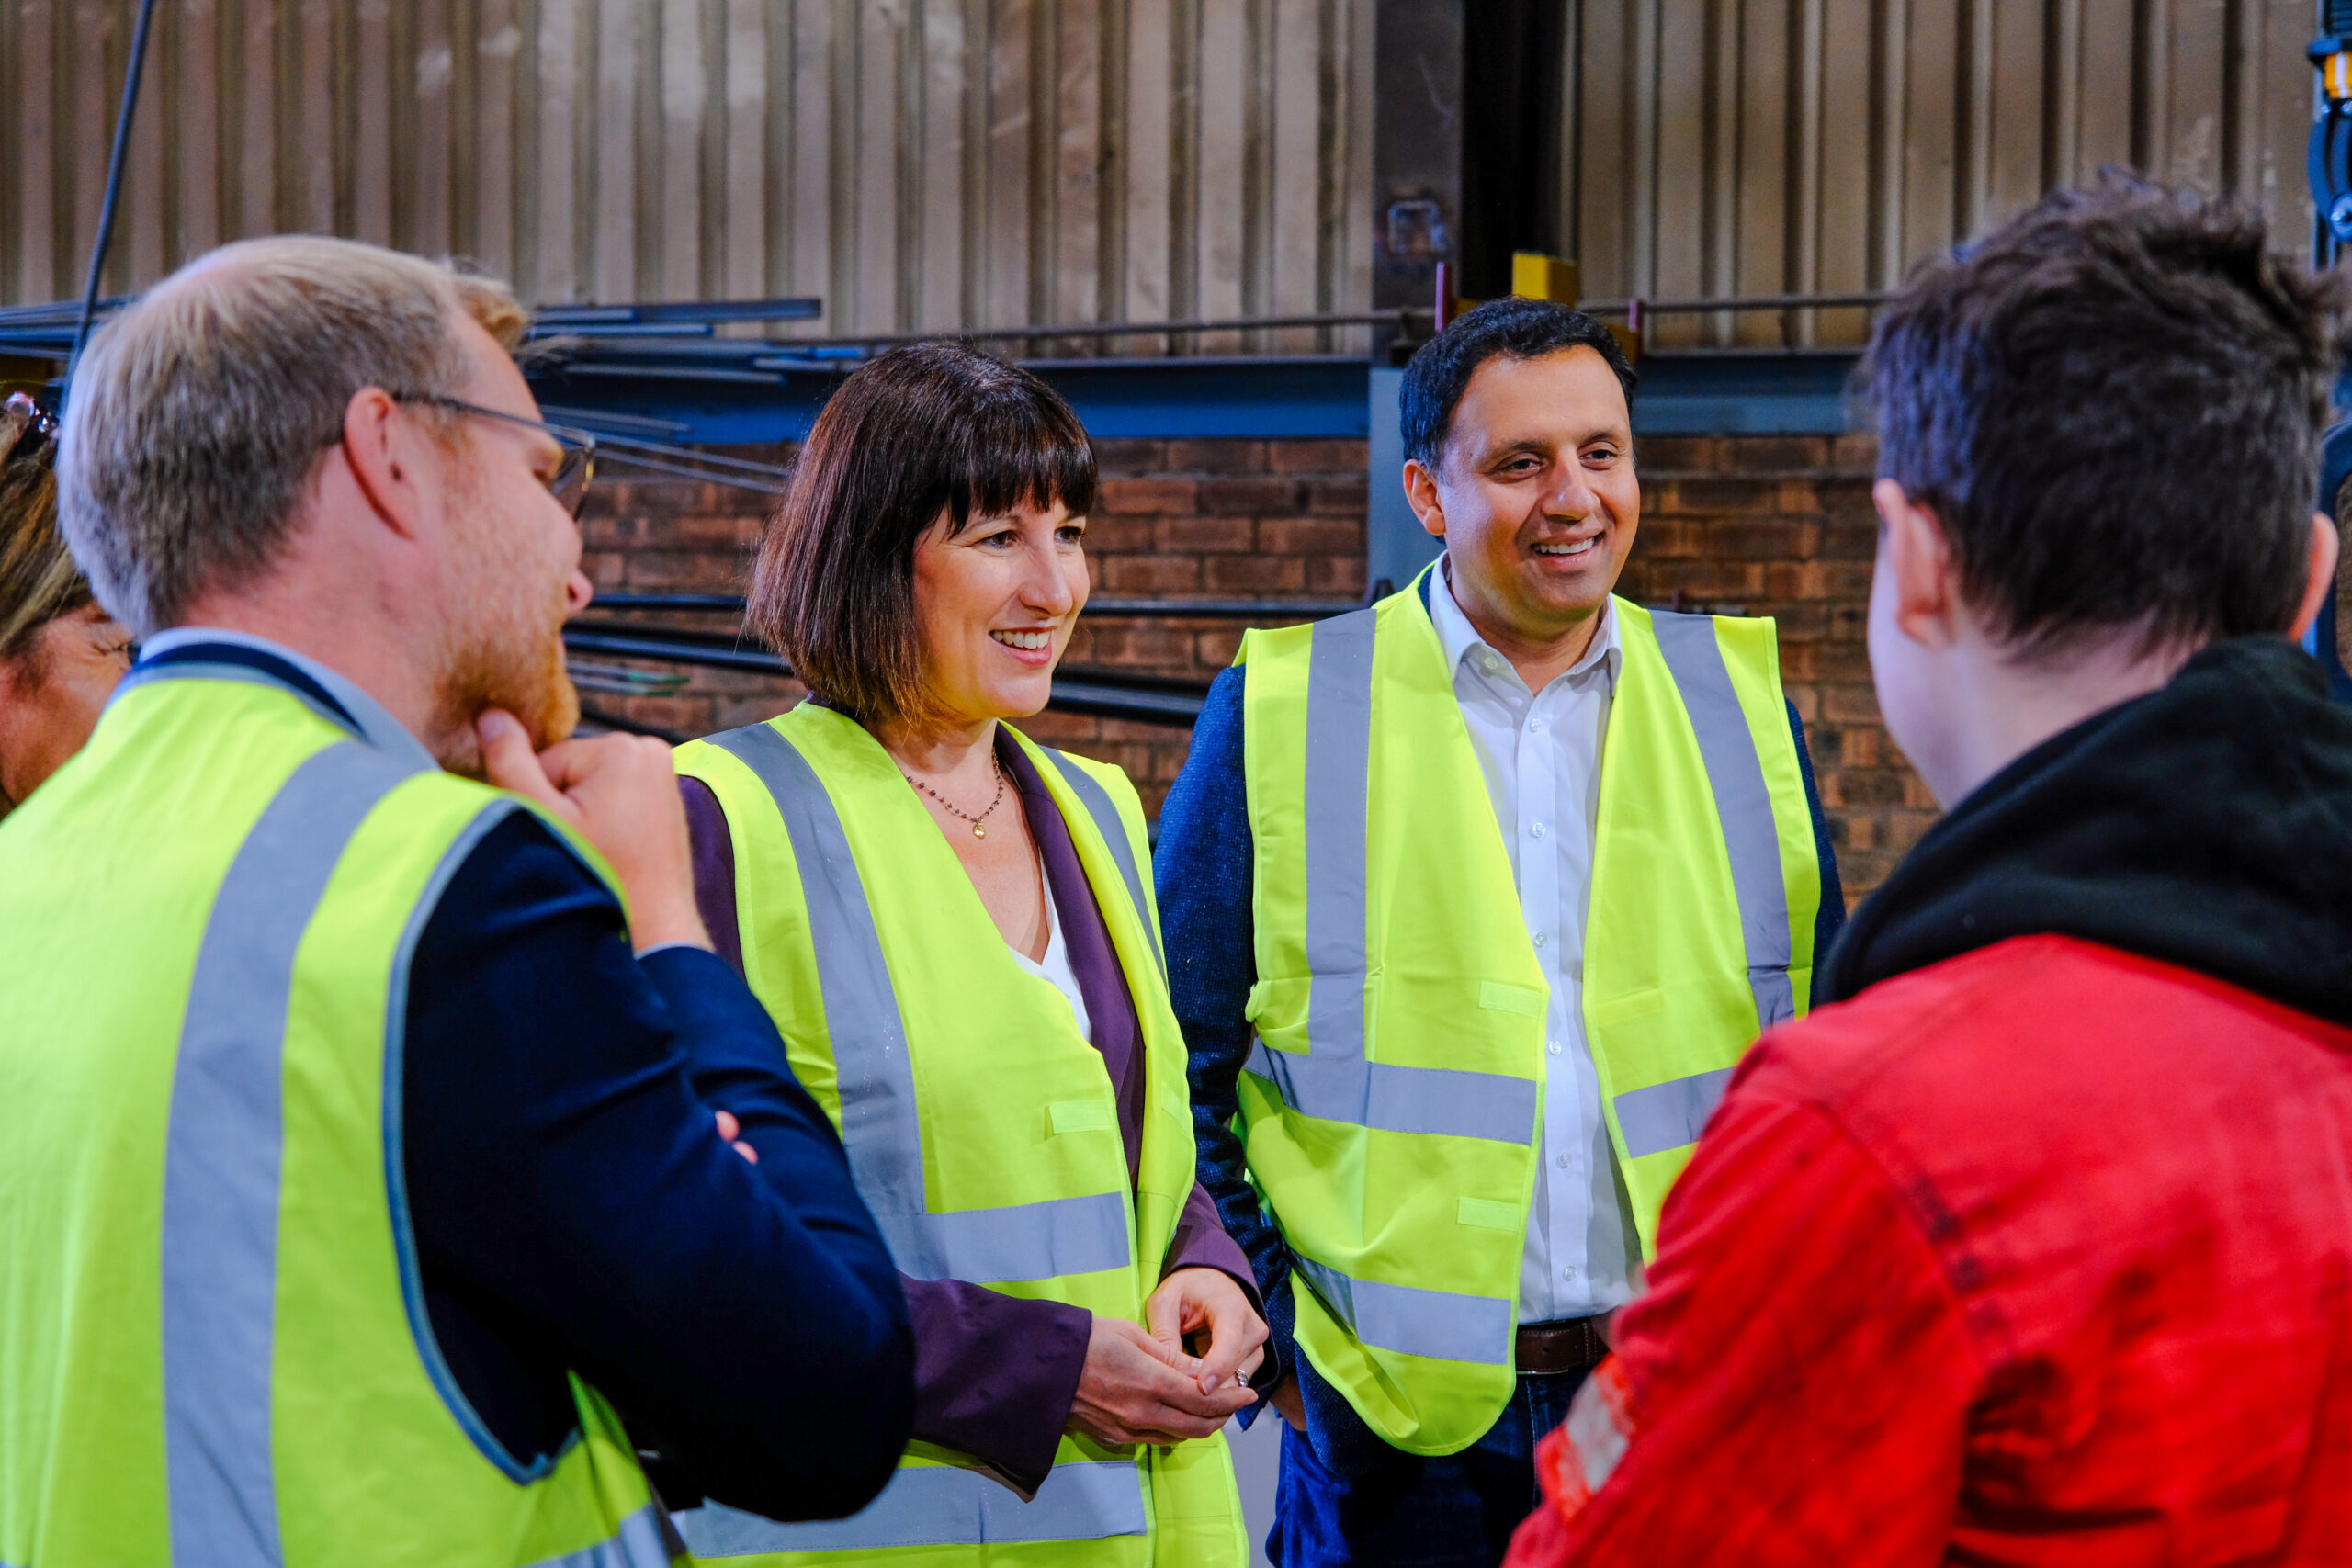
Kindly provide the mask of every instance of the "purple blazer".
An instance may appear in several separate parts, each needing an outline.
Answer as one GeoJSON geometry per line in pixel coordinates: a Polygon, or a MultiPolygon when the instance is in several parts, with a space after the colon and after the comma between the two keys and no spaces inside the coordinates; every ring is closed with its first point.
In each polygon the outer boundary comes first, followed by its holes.
{"type": "MultiPolygon", "coordinates": [[[[901,1278],[915,1329],[917,1398],[913,1437],[972,1455],[1026,1496],[1046,1479],[1075,1395],[1091,1333],[1091,1313],[1063,1303],[1017,1299],[964,1281],[901,1278]]],[[[1014,785],[1062,924],[1067,949],[1115,1097],[1131,1184],[1139,1168],[1140,1130],[1146,1103],[1147,1068],[1137,1014],[1096,898],[1080,865],[1067,825],[1026,753],[1001,728],[996,754],[1014,785]]],[[[692,840],[698,907],[719,954],[741,971],[730,832],[716,796],[697,779],[679,780],[692,840]]],[[[1162,1278],[1184,1267],[1214,1267],[1239,1282],[1262,1317],[1264,1310],[1246,1256],[1222,1228],[1212,1199],[1195,1182],[1162,1264],[1162,1278]]]]}

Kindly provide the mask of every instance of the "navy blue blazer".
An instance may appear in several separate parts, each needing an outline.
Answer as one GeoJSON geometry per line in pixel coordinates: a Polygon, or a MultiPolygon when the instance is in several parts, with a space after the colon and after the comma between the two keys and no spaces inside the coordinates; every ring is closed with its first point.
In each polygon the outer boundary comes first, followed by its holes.
{"type": "MultiPolygon", "coordinates": [[[[518,1482],[544,1472],[576,1436],[571,1371],[613,1399],[673,1507],[713,1497],[783,1519],[842,1516],[863,1506],[892,1475],[911,1421],[913,1348],[906,1306],[886,1244],[859,1195],[831,1121],[791,1075],[775,1025],[733,970],[714,953],[681,946],[634,956],[620,902],[546,824],[518,810],[481,836],[432,901],[414,951],[387,1060],[386,1150],[417,1349],[452,1413],[485,1457],[518,1482]],[[760,1163],[750,1166],[716,1135],[714,1110],[734,1112],[760,1163]]],[[[365,734],[335,697],[288,660],[239,643],[187,643],[144,661],[235,665],[299,694],[324,716],[365,734]]]]}

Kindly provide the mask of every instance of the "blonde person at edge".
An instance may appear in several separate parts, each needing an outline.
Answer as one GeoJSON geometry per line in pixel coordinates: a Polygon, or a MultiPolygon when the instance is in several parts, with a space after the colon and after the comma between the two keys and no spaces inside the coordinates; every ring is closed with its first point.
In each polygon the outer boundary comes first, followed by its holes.
{"type": "Polygon", "coordinates": [[[1633,1295],[1663,1198],[1736,1065],[1758,1031],[1805,1010],[1815,953],[1843,914],[1795,715],[1782,695],[1771,621],[1649,611],[1614,595],[1642,511],[1628,409],[1634,376],[1605,327],[1560,305],[1506,299],[1469,311],[1416,353],[1400,389],[1406,497],[1443,551],[1438,563],[1379,604],[1309,626],[1251,633],[1212,690],[1163,815],[1156,856],[1177,1012],[1190,1038],[1203,1179],[1258,1269],[1285,1378],[1271,1397],[1285,1419],[1271,1558],[1284,1565],[1498,1563],[1534,1485],[1532,1452],[1605,1348],[1610,1314],[1633,1295]]]}
{"type": "Polygon", "coordinates": [[[1042,710],[1090,584],[1081,540],[1097,484],[1091,442],[1061,399],[1028,372],[954,345],[924,344],[886,353],[847,378],[818,419],[757,561],[749,615],[815,694],[778,718],[688,745],[679,754],[706,923],[773,1012],[797,1076],[838,1119],[856,1179],[903,1275],[918,1346],[915,1435],[895,1480],[865,1512],[835,1525],[777,1526],[717,1508],[680,1516],[685,1540],[705,1562],[1237,1568],[1248,1558],[1223,1423],[1249,1404],[1266,1334],[1247,1264],[1194,1181],[1184,1046],[1167,999],[1143,817],[1124,773],[1035,744],[1007,724],[1042,710]]]}
{"type": "Polygon", "coordinates": [[[588,598],[576,513],[593,446],[545,423],[511,355],[526,316],[503,285],[349,241],[288,235],[222,247],[151,288],[96,333],[77,370],[56,460],[59,523],[96,597],[141,646],[87,741],[0,825],[0,1560],[17,1568],[274,1564],[288,1568],[665,1568],[676,1544],[617,1405],[710,1494],[786,1517],[841,1517],[865,1505],[892,1475],[912,1404],[912,1344],[896,1277],[831,1124],[781,1069],[782,1041],[701,927],[670,749],[634,736],[567,740],[577,709],[560,626],[588,598]]]}
{"type": "Polygon", "coordinates": [[[12,394],[0,416],[0,819],[85,745],[107,698],[128,668],[131,639],[96,603],[87,581],[74,563],[57,527],[53,466],[55,423],[25,394],[12,394]]]}

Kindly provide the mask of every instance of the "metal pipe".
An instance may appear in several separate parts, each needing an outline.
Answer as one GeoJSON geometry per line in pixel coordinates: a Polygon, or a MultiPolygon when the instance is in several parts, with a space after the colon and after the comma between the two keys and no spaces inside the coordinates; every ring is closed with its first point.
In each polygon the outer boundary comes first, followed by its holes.
{"type": "Polygon", "coordinates": [[[85,290],[68,361],[64,389],[59,400],[62,410],[90,332],[117,213],[129,139],[134,118],[156,0],[141,0],[131,41],[122,100],[118,115],[104,194],[88,270],[85,290]]]}
{"type": "MultiPolygon", "coordinates": [[[[1358,600],[1165,600],[1105,598],[1090,600],[1080,612],[1082,617],[1125,618],[1223,619],[1290,623],[1328,618],[1363,607],[1358,600]]],[[[690,611],[742,614],[745,601],[732,595],[691,593],[634,593],[598,594],[592,603],[595,609],[612,611],[690,611]]]]}
{"type": "MultiPolygon", "coordinates": [[[[1055,674],[1048,707],[1061,711],[1142,722],[1189,725],[1198,718],[1206,693],[1207,683],[1144,676],[1127,676],[1106,671],[1075,669],[1055,674]]],[[[568,649],[613,657],[630,658],[783,677],[791,676],[790,666],[777,655],[764,650],[718,646],[704,640],[665,637],[649,627],[650,635],[628,635],[577,626],[565,628],[564,638],[568,649]]]]}

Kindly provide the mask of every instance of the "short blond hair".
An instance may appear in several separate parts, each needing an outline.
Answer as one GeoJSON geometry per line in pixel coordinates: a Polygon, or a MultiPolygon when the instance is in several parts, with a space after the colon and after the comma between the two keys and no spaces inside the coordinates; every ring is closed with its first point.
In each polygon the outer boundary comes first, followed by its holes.
{"type": "Polygon", "coordinates": [[[175,626],[200,594],[246,582],[266,568],[287,538],[320,464],[340,435],[350,398],[370,385],[397,394],[447,395],[466,374],[458,318],[471,318],[510,350],[520,342],[527,315],[503,283],[362,243],[314,236],[280,236],[228,244],[192,263],[105,324],[78,367],[70,393],[58,464],[60,523],[100,603],[139,637],[175,626]]]}

